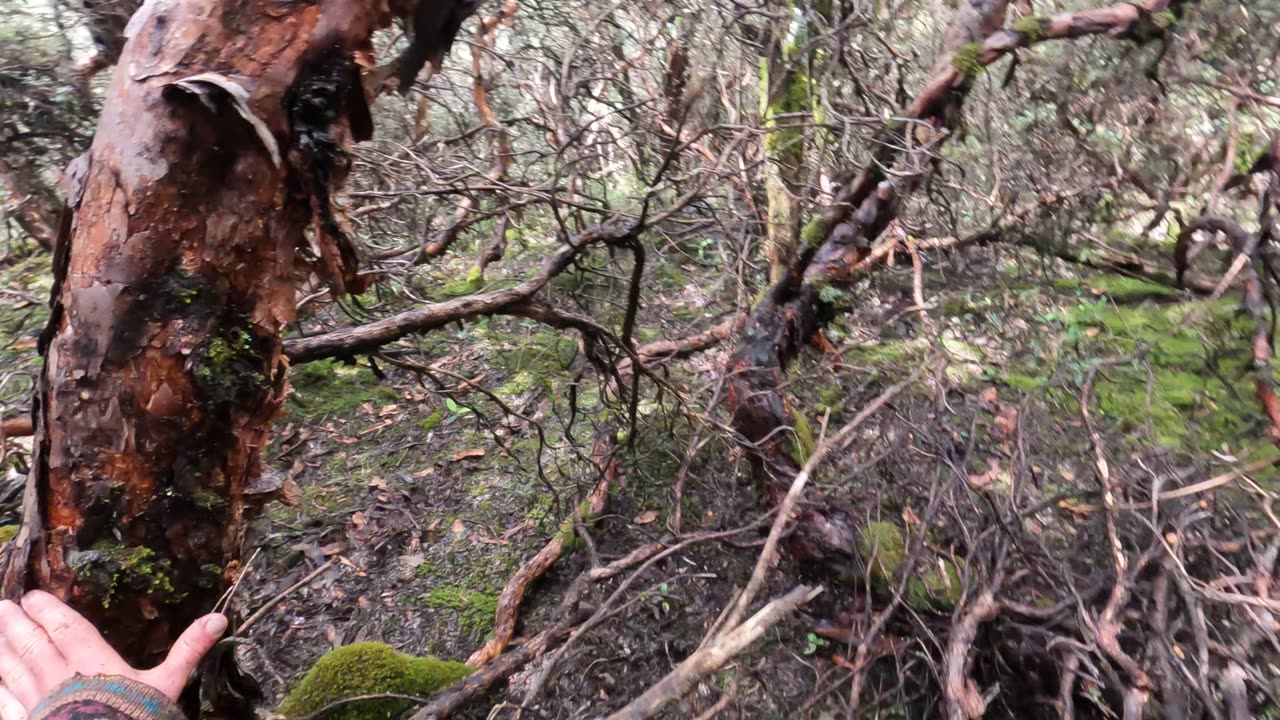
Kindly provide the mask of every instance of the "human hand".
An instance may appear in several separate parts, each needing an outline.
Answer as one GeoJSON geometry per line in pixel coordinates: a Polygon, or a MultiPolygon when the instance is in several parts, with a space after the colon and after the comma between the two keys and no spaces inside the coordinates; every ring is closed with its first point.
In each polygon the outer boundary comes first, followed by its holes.
{"type": "Polygon", "coordinates": [[[33,591],[22,597],[21,604],[0,600],[0,720],[23,720],[41,699],[59,685],[77,675],[119,675],[153,687],[176,702],[194,668],[227,629],[227,618],[220,614],[212,614],[199,619],[180,636],[162,664],[151,670],[135,670],[124,661],[85,618],[48,593],[33,591]]]}

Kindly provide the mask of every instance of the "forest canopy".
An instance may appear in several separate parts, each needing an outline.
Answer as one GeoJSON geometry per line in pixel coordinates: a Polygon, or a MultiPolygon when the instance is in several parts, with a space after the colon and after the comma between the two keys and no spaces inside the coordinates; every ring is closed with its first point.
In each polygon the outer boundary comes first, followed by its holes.
{"type": "Polygon", "coordinates": [[[1280,404],[1274,392],[1280,162],[1280,3],[1219,0],[638,0],[622,3],[534,0],[0,0],[0,595],[44,588],[72,602],[133,662],[154,661],[190,621],[215,608],[230,613],[233,630],[193,684],[193,703],[208,717],[647,717],[1248,718],[1279,714],[1276,574],[1280,404]]]}

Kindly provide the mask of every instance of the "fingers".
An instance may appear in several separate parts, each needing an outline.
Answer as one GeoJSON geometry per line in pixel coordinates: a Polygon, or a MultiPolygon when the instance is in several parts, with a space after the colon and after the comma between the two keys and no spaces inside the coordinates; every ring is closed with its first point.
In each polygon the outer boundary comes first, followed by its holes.
{"type": "Polygon", "coordinates": [[[122,674],[128,667],[89,621],[52,595],[41,591],[32,591],[22,598],[21,604],[24,611],[45,631],[55,647],[65,659],[71,672],[87,675],[102,674],[122,674]]]}
{"type": "Polygon", "coordinates": [[[24,720],[27,716],[27,712],[25,708],[9,690],[4,686],[0,684],[0,720],[24,720]]]}
{"type": "Polygon", "coordinates": [[[0,636],[0,682],[17,701],[28,706],[33,705],[43,696],[43,688],[39,685],[31,669],[22,662],[17,653],[4,638],[0,636]]]}
{"type": "Polygon", "coordinates": [[[188,678],[204,656],[216,643],[227,628],[227,618],[220,614],[210,614],[196,621],[179,637],[163,663],[153,670],[146,673],[148,682],[171,698],[176,700],[186,683],[188,678]]]}
{"type": "Polygon", "coordinates": [[[30,705],[35,703],[43,693],[65,678],[69,673],[65,659],[57,649],[43,629],[16,604],[8,600],[0,602],[0,637],[4,642],[0,647],[0,679],[14,694],[22,702],[30,705]]]}

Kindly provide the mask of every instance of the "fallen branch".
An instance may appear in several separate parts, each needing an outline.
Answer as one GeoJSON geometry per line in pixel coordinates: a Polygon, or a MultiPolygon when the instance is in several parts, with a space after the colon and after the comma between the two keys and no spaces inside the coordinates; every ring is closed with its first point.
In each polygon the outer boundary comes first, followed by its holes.
{"type": "Polygon", "coordinates": [[[0,438],[19,437],[24,437],[32,435],[34,431],[33,423],[29,414],[7,417],[0,419],[0,438]]]}
{"type": "Polygon", "coordinates": [[[996,616],[1001,606],[995,597],[993,588],[987,588],[959,615],[950,632],[945,660],[945,679],[943,688],[948,720],[976,720],[984,716],[986,704],[982,694],[970,677],[970,653],[977,635],[978,627],[996,616]]]}
{"type": "Polygon", "coordinates": [[[815,450],[793,481],[790,488],[780,504],[765,544],[746,587],[738,597],[723,626],[720,636],[736,631],[738,623],[763,585],[769,569],[776,559],[778,543],[809,480],[818,465],[831,451],[843,446],[863,423],[886,405],[904,389],[915,383],[922,371],[918,370],[907,379],[885,390],[828,440],[823,441],[815,450]]]}
{"type": "Polygon", "coordinates": [[[623,708],[609,716],[607,720],[644,720],[653,716],[666,704],[681,697],[691,690],[700,679],[723,666],[726,662],[745,650],[763,635],[765,631],[785,618],[822,592],[822,588],[799,586],[772,601],[742,624],[696,652],[677,666],[674,670],[623,708]]]}
{"type": "Polygon", "coordinates": [[[545,260],[539,272],[531,278],[510,288],[466,296],[427,305],[360,326],[346,328],[311,337],[293,339],[285,343],[285,353],[292,364],[337,356],[348,356],[372,350],[411,334],[437,328],[458,320],[484,315],[499,314],[528,300],[571,264],[584,249],[595,244],[615,244],[640,231],[634,225],[604,224],[595,226],[573,236],[552,255],[545,260]]]}

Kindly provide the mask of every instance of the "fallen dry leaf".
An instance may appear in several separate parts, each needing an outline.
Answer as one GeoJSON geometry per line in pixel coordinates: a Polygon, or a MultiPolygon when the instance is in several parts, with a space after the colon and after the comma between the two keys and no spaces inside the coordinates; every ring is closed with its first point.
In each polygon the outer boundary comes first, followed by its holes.
{"type": "Polygon", "coordinates": [[[633,519],[633,522],[638,525],[642,525],[651,523],[655,521],[657,517],[657,512],[653,510],[647,510],[642,512],[633,519]]]}
{"type": "Polygon", "coordinates": [[[501,538],[505,540],[510,538],[523,531],[536,527],[536,523],[532,518],[527,518],[507,530],[502,534],[501,538]]]}
{"type": "Polygon", "coordinates": [[[283,483],[280,493],[280,500],[282,504],[288,507],[295,507],[301,504],[302,498],[302,492],[296,480],[292,477],[286,477],[283,483]]]}
{"type": "Polygon", "coordinates": [[[1004,472],[1000,467],[998,461],[994,458],[990,458],[988,462],[988,470],[979,474],[970,475],[967,479],[974,488],[983,489],[1004,477],[1004,472]]]}
{"type": "Polygon", "coordinates": [[[321,552],[326,556],[331,556],[336,555],[341,552],[342,548],[341,543],[332,543],[320,548],[321,552]]]}
{"type": "Polygon", "coordinates": [[[470,458],[475,458],[484,456],[487,452],[481,448],[472,448],[470,449],[466,449],[453,453],[450,457],[451,461],[456,462],[470,458]]]}
{"type": "Polygon", "coordinates": [[[362,511],[356,511],[351,517],[350,522],[353,527],[358,530],[363,528],[366,523],[366,519],[362,511]]]}
{"type": "Polygon", "coordinates": [[[359,435],[364,436],[378,431],[395,424],[396,420],[392,419],[387,419],[361,431],[359,435]]]}
{"type": "Polygon", "coordinates": [[[454,534],[463,535],[466,533],[466,527],[462,520],[459,518],[454,520],[450,529],[454,534]]]}
{"type": "Polygon", "coordinates": [[[981,392],[980,399],[984,406],[989,406],[995,403],[998,397],[998,390],[993,386],[991,386],[981,392]]]}
{"type": "Polygon", "coordinates": [[[1017,428],[1018,418],[1018,412],[1017,408],[1009,405],[1002,405],[998,413],[995,418],[995,423],[997,430],[997,436],[1002,442],[1012,438],[1017,428]]]}

